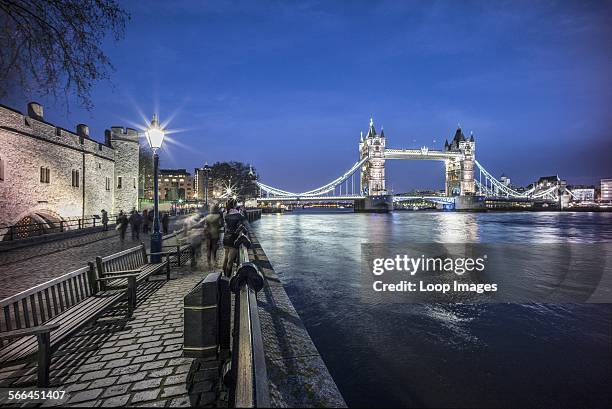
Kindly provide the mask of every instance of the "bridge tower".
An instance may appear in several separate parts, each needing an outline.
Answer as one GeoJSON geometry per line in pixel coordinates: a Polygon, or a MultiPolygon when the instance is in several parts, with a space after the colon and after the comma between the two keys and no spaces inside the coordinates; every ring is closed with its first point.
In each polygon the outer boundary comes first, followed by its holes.
{"type": "Polygon", "coordinates": [[[386,195],[385,168],[385,140],[384,131],[381,127],[381,135],[377,135],[372,118],[370,118],[369,131],[364,139],[363,132],[361,134],[359,148],[360,159],[369,158],[367,162],[362,165],[360,173],[360,193],[369,196],[373,196],[386,195]]]}
{"type": "Polygon", "coordinates": [[[473,195],[475,192],[474,171],[475,151],[475,141],[472,133],[468,140],[463,133],[460,125],[456,131],[454,137],[451,142],[445,141],[445,151],[456,152],[462,153],[462,159],[450,159],[445,161],[446,169],[446,184],[445,188],[447,196],[460,196],[473,195]]]}

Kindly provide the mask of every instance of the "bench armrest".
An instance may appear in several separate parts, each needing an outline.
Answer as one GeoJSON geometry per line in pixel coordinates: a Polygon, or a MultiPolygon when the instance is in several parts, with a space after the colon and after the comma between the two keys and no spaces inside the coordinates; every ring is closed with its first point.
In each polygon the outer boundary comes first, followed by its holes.
{"type": "Polygon", "coordinates": [[[150,253],[149,252],[145,253],[149,256],[152,255],[171,255],[175,253],[173,252],[154,252],[150,253]]]}
{"type": "Polygon", "coordinates": [[[56,323],[54,324],[49,324],[27,328],[21,329],[5,332],[0,333],[0,339],[13,338],[29,336],[44,333],[48,333],[60,327],[60,323],[56,323]]]}
{"type": "Polygon", "coordinates": [[[140,269],[136,269],[132,270],[123,270],[108,272],[106,272],[102,273],[106,276],[107,275],[118,275],[116,274],[122,275],[129,274],[138,273],[142,270],[140,269]]]}
{"type": "Polygon", "coordinates": [[[99,278],[95,280],[104,282],[105,281],[122,279],[127,278],[136,277],[140,275],[137,273],[133,274],[128,274],[110,277],[99,278]]]}

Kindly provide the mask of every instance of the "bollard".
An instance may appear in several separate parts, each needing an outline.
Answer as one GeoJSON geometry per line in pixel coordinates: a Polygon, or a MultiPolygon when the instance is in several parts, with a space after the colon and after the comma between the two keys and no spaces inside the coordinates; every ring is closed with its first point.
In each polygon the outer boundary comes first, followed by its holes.
{"type": "Polygon", "coordinates": [[[221,272],[209,273],[206,278],[194,287],[184,298],[184,338],[183,355],[186,357],[206,359],[217,359],[219,346],[219,284],[221,272]]]}

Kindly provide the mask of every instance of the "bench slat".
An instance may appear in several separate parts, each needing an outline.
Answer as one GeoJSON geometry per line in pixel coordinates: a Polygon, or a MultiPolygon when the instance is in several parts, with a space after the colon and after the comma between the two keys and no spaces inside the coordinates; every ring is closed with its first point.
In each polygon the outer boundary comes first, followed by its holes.
{"type": "MultiPolygon", "coordinates": [[[[110,292],[101,297],[96,296],[90,297],[78,308],[70,308],[63,314],[48,322],[49,325],[57,323],[61,324],[60,328],[51,332],[51,340],[53,345],[57,345],[67,336],[79,329],[93,319],[111,305],[124,297],[124,292],[110,292]]],[[[27,337],[21,339],[17,342],[0,349],[0,362],[10,362],[22,359],[36,352],[37,348],[37,340],[33,337],[27,337]]]]}

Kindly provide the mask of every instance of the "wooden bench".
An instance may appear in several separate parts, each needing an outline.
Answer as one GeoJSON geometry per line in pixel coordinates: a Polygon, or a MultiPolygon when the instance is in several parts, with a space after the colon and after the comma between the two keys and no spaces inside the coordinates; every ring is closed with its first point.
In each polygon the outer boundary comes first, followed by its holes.
{"type": "Polygon", "coordinates": [[[88,266],[64,275],[0,301],[0,307],[3,313],[0,317],[0,362],[2,366],[32,361],[37,355],[38,359],[38,387],[45,387],[49,386],[49,370],[52,354],[61,343],[92,320],[97,318],[109,308],[126,297],[124,291],[97,292],[94,284],[96,279],[92,264],[88,266]]]}
{"type": "Polygon", "coordinates": [[[145,245],[141,245],[104,257],[96,257],[96,264],[97,278],[96,283],[100,282],[100,289],[105,290],[127,288],[128,294],[128,304],[132,312],[136,307],[136,292],[138,284],[147,280],[150,276],[159,274],[165,272],[167,279],[170,279],[170,262],[171,252],[151,253],[147,253],[145,245]],[[166,259],[159,263],[149,263],[149,257],[153,254],[158,254],[166,259]]]}

